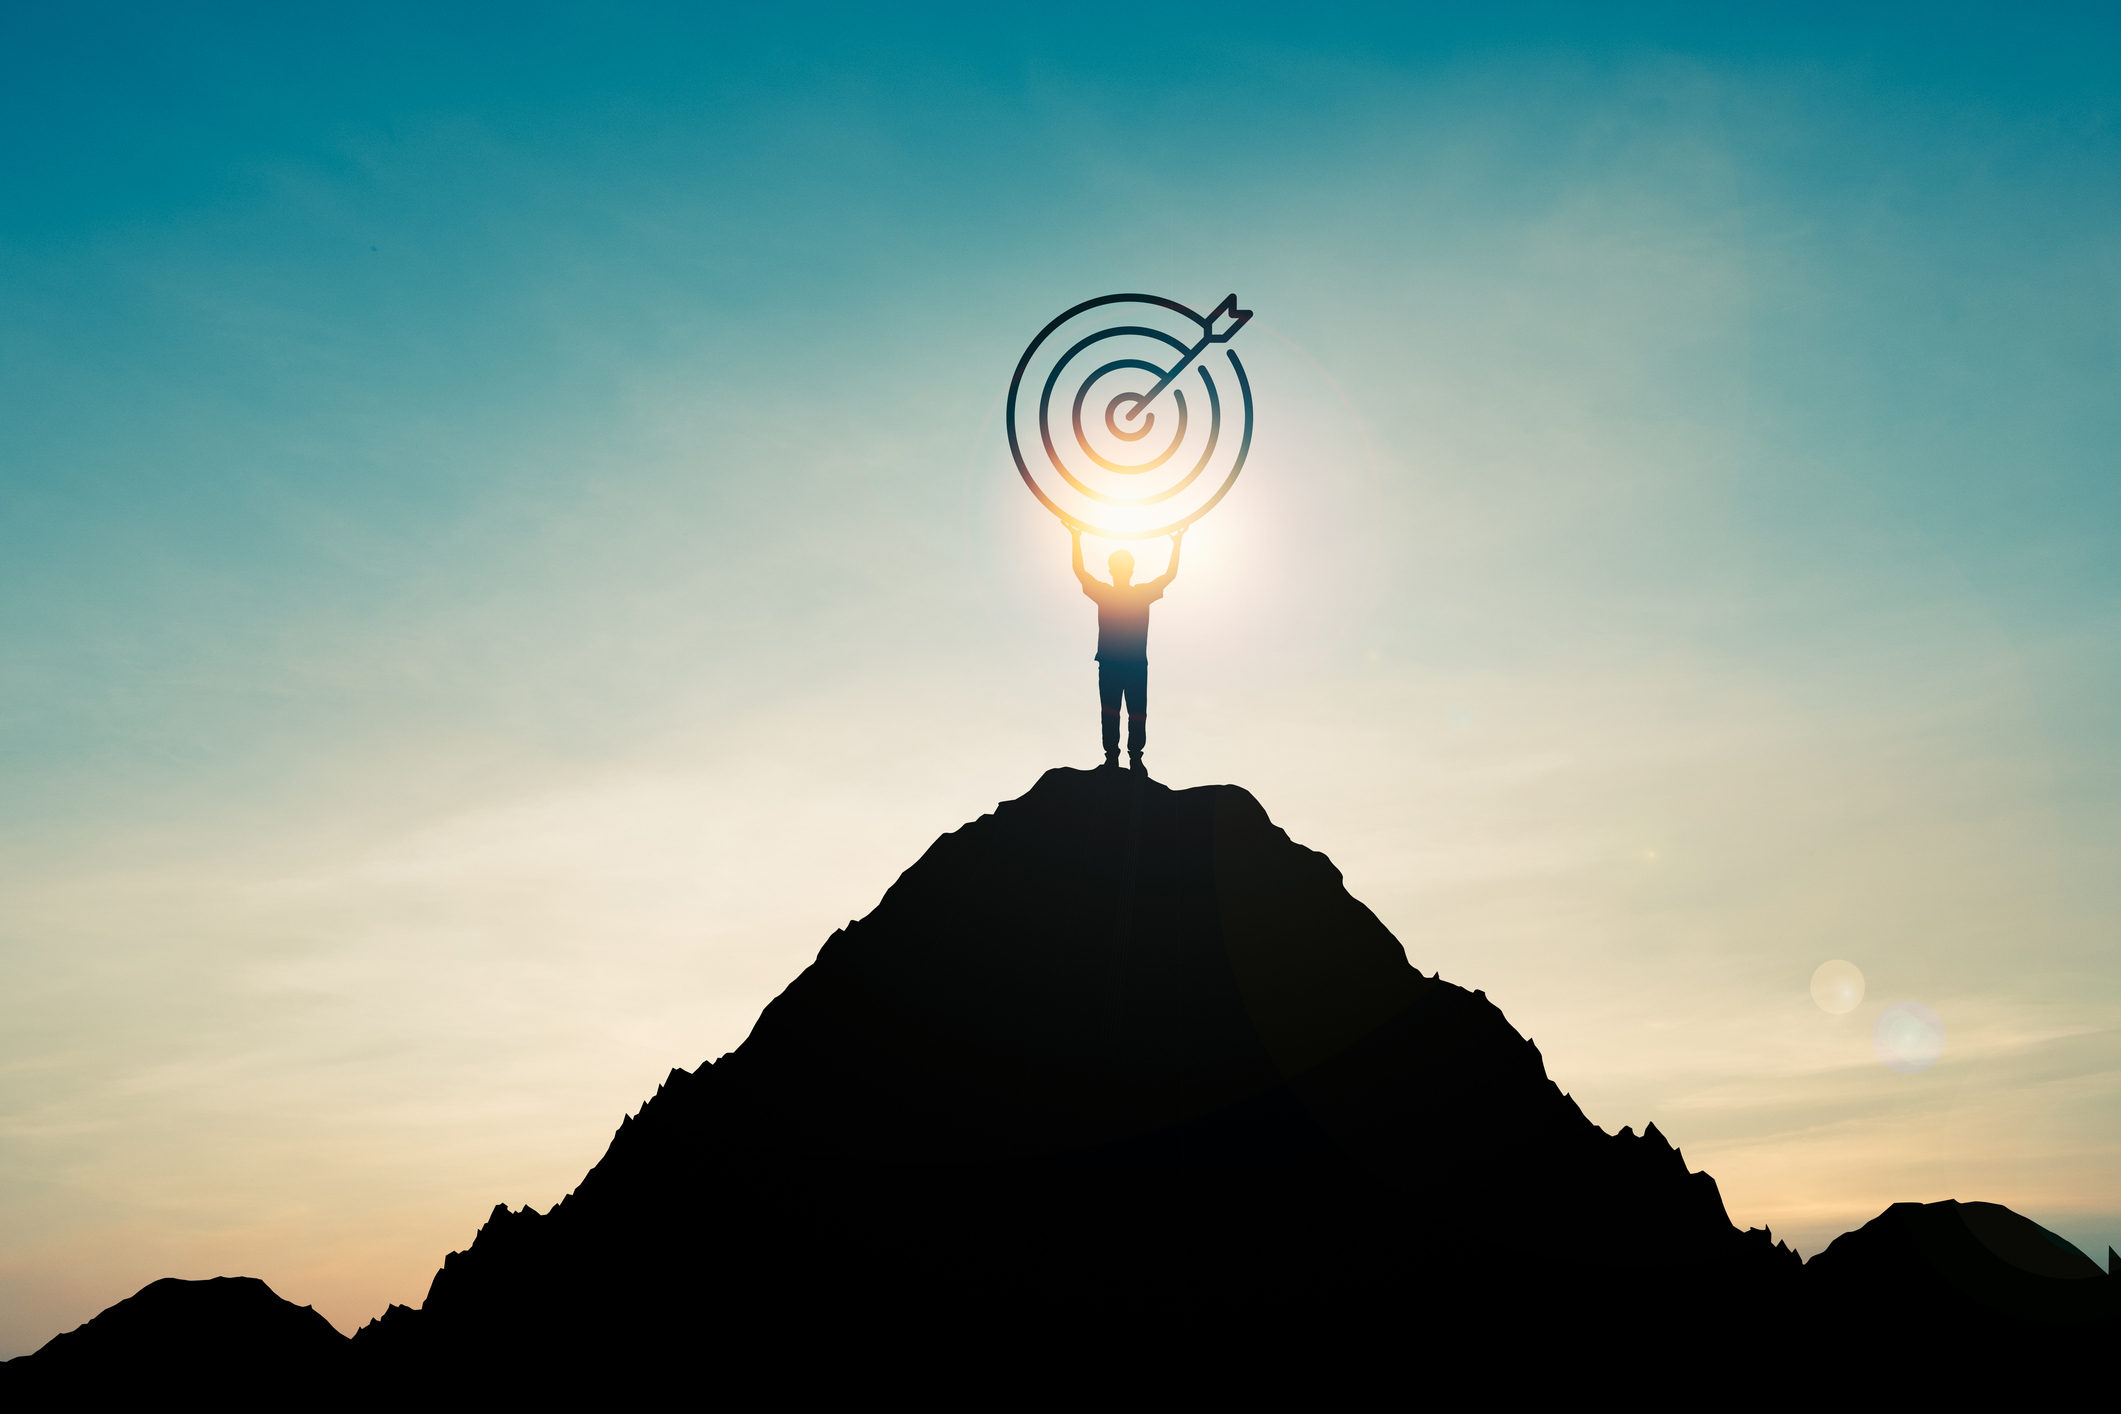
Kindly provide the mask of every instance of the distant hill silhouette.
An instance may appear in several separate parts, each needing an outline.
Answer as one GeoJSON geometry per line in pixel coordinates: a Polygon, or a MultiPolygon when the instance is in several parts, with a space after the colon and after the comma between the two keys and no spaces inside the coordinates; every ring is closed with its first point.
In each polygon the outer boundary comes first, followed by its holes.
{"type": "Polygon", "coordinates": [[[350,1341],[311,1307],[293,1305],[256,1278],[220,1277],[195,1282],[164,1277],[73,1330],[55,1337],[32,1356],[8,1362],[0,1393],[33,1382],[94,1404],[100,1394],[210,1387],[220,1398],[238,1403],[284,1399],[291,1388],[314,1388],[319,1381],[341,1376],[348,1366],[350,1341]]]}
{"type": "Polygon", "coordinates": [[[1825,1313],[1855,1311],[1879,1285],[1950,1305],[1956,1330],[1994,1333],[2014,1351],[2113,1333],[2116,1282],[2044,1230],[1994,1205],[1898,1205],[1806,1266],[1770,1233],[1731,1225],[1712,1177],[1692,1171],[1654,1126],[1607,1135],[1546,1077],[1540,1054],[1483,995],[1422,974],[1324,856],[1293,843],[1242,788],[1172,790],[1129,772],[1055,770],[996,812],[939,839],[864,919],[835,934],[732,1054],[692,1072],[673,1071],[571,1195],[547,1213],[496,1207],[468,1250],[450,1253],[419,1310],[394,1305],[348,1344],[348,1368],[367,1380],[481,1387],[577,1376],[611,1387],[707,1371],[770,1371],[793,1384],[900,1369],[955,1379],[1007,1359],[1045,1389],[1155,1365],[1201,1389],[1278,1376],[1315,1385],[1358,1363],[1511,1351],[1522,1369],[1562,1359],[1721,1360],[1735,1341],[1796,1338],[1825,1313]]]}
{"type": "MultiPolygon", "coordinates": [[[[1999,1204],[1947,1200],[1930,1204],[1898,1203],[1860,1229],[1838,1237],[1808,1265],[1808,1287],[1815,1303],[1845,1313],[1874,1312],[1883,1302],[1923,1313],[1924,1323],[1937,1330],[1977,1334],[2003,1323],[2007,1328],[2070,1325],[2113,1318],[2121,1308],[2114,1288],[2121,1285],[2121,1272],[2106,1273],[2070,1243],[1999,1204]]],[[[2109,1248],[2109,1271],[2116,1259],[2109,1248]]]]}

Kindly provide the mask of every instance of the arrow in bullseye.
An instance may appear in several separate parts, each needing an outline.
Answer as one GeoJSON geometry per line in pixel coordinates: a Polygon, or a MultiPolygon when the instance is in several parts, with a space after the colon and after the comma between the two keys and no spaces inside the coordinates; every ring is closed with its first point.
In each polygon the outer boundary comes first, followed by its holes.
{"type": "MultiPolygon", "coordinates": [[[[1141,395],[1123,394],[1108,409],[1108,419],[1122,401],[1134,404],[1124,416],[1128,422],[1134,421],[1152,401],[1182,373],[1209,345],[1229,342],[1252,317],[1253,311],[1236,308],[1236,296],[1232,292],[1202,321],[1203,337],[1151,390],[1141,395]],[[1216,332],[1216,323],[1226,315],[1232,320],[1220,333],[1216,332]]],[[[1137,434],[1127,434],[1130,440],[1137,434]]]]}

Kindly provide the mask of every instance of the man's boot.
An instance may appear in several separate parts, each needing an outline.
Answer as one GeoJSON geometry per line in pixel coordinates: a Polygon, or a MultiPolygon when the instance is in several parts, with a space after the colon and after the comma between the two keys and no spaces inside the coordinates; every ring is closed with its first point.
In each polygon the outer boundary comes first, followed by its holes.
{"type": "Polygon", "coordinates": [[[1130,769],[1135,772],[1146,775],[1146,769],[1143,757],[1143,752],[1137,750],[1130,752],[1130,769]]]}
{"type": "Polygon", "coordinates": [[[1104,766],[1108,768],[1118,768],[1118,748],[1107,748],[1105,752],[1104,766]]]}

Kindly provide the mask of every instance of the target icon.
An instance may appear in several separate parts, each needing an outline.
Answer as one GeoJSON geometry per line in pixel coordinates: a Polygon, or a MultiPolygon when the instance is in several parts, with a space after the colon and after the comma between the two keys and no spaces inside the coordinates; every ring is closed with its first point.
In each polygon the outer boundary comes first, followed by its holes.
{"type": "Polygon", "coordinates": [[[1025,350],[1009,386],[1006,426],[1010,451],[1025,485],[1060,520],[1093,536],[1119,540],[1149,539],[1181,531],[1212,509],[1233,486],[1250,451],[1253,428],[1253,394],[1236,350],[1222,347],[1227,369],[1209,351],[1228,344],[1253,316],[1230,295],[1206,317],[1169,298],[1140,294],[1115,294],[1083,302],[1050,321],[1025,350]]]}

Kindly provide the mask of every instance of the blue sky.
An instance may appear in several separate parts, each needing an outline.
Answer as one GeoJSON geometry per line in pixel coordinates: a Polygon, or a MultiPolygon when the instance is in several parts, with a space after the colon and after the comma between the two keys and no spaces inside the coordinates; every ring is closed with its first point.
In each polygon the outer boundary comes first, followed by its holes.
{"type": "Polygon", "coordinates": [[[1689,10],[1530,8],[1490,17],[1351,9],[724,15],[522,7],[295,18],[271,10],[17,14],[0,69],[0,878],[0,1355],[28,1349],[159,1275],[257,1274],[348,1328],[423,1285],[491,1204],[556,1201],[665,1070],[729,1050],[767,999],[936,836],[1096,749],[1087,611],[1066,572],[1066,541],[1008,470],[996,406],[1022,344],[1061,308],[1118,289],[1244,302],[1262,434],[1256,464],[1197,534],[1154,634],[1159,778],[1244,783],[1297,838],[1329,853],[1425,968],[1493,995],[1603,1125],[1657,1123],[1721,1181],[1734,1217],[1818,1246],[1898,1197],[2005,1200],[2098,1253],[2121,1236],[2121,1064],[2113,958],[2121,772],[2116,359],[2121,273],[2111,22],[2096,9],[1820,9],[1714,24],[1689,10]],[[1906,1077],[1876,1063],[1866,1028],[1894,1000],[1934,1006],[1953,1038],[1937,1067],[1906,1077]],[[1871,989],[1848,1017],[1818,1011],[1805,982],[1829,958],[1856,961],[1871,989]]]}

